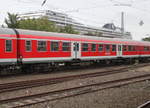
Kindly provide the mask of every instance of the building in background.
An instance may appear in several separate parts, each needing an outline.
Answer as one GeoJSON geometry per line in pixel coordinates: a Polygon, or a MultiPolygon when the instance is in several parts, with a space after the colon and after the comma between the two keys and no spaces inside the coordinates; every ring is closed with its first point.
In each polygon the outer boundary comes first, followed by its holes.
{"type": "Polygon", "coordinates": [[[54,11],[49,10],[46,10],[42,11],[32,12],[21,14],[19,14],[19,15],[21,19],[30,19],[34,18],[47,17],[49,20],[50,21],[54,22],[57,26],[62,27],[66,26],[67,25],[72,25],[73,28],[81,34],[87,34],[85,35],[89,34],[89,35],[94,33],[95,34],[98,36],[102,37],[117,38],[132,39],[132,37],[130,33],[131,32],[126,32],[122,33],[121,30],[121,28],[117,27],[115,27],[115,25],[111,23],[106,24],[102,27],[101,28],[99,27],[94,27],[82,24],[76,21],[72,18],[67,15],[67,14],[54,11]]]}

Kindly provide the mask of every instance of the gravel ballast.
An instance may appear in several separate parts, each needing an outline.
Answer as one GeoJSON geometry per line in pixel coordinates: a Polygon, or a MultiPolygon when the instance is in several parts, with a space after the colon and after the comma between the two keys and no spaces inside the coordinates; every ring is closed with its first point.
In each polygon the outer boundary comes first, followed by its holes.
{"type": "Polygon", "coordinates": [[[74,97],[64,99],[56,101],[48,102],[47,102],[26,107],[23,108],[136,108],[140,105],[144,103],[148,100],[150,100],[150,90],[149,83],[145,81],[146,82],[141,82],[133,84],[131,84],[117,88],[113,88],[100,91],[92,93],[82,95],[74,97]]]}
{"type": "MultiPolygon", "coordinates": [[[[98,92],[92,93],[87,94],[70,98],[63,99],[58,101],[46,102],[41,104],[33,105],[35,106],[25,107],[26,108],[135,108],[139,105],[145,102],[147,101],[145,100],[150,100],[150,85],[149,81],[145,81],[143,82],[137,83],[124,86],[117,88],[106,89],[98,92]]],[[[61,89],[66,88],[89,84],[96,82],[101,82],[114,80],[118,79],[125,78],[142,75],[147,74],[149,74],[150,66],[145,66],[145,67],[129,70],[127,72],[114,74],[105,76],[88,78],[84,79],[81,79],[70,81],[57,84],[44,86],[31,88],[27,89],[20,90],[6,93],[1,93],[0,95],[0,99],[10,98],[16,96],[28,95],[32,94],[37,93],[48,91],[57,90],[61,89]]],[[[84,70],[81,71],[84,72],[84,70]]]]}

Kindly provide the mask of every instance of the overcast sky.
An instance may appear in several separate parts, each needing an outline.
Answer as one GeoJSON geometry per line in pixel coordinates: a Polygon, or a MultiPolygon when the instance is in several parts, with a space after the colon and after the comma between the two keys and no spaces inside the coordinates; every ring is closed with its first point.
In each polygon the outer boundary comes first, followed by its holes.
{"type": "Polygon", "coordinates": [[[46,4],[42,7],[41,5],[43,1],[44,0],[1,0],[0,7],[0,24],[4,24],[4,18],[7,17],[7,12],[14,13],[24,13],[33,11],[46,10],[48,9],[57,11],[61,12],[65,12],[78,21],[86,25],[89,25],[98,27],[102,27],[104,25],[102,24],[113,22],[116,26],[120,26],[121,20],[121,11],[125,12],[125,30],[131,32],[134,40],[139,40],[144,37],[149,36],[150,32],[150,10],[149,6],[150,4],[150,0],[47,0],[46,4]],[[145,22],[144,23],[141,27],[139,24],[140,20],[141,21],[145,22]]]}

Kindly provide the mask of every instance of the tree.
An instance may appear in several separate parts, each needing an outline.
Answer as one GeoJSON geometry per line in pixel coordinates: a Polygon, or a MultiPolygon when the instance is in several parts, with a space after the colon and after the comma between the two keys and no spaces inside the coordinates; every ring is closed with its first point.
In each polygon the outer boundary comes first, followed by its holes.
{"type": "Polygon", "coordinates": [[[58,32],[66,33],[75,34],[79,34],[79,32],[75,31],[71,25],[67,25],[64,27],[60,28],[60,31],[58,32]]]}
{"type": "Polygon", "coordinates": [[[17,21],[19,22],[19,26],[17,26],[21,29],[37,30],[41,31],[56,32],[58,31],[58,29],[55,24],[56,23],[54,23],[50,21],[49,21],[47,17],[41,17],[43,18],[33,19],[24,19],[17,21]]]}
{"type": "Polygon", "coordinates": [[[17,14],[12,14],[8,13],[8,17],[9,18],[5,19],[5,23],[7,24],[8,28],[16,28],[23,29],[36,30],[40,31],[55,32],[60,32],[74,34],[78,34],[78,32],[73,29],[71,25],[68,25],[64,27],[60,27],[56,26],[56,24],[55,23],[48,20],[48,17],[35,18],[31,19],[20,19],[17,14]]]}
{"type": "Polygon", "coordinates": [[[16,14],[6,13],[8,14],[8,18],[4,20],[6,21],[5,22],[9,28],[18,28],[18,22],[19,16],[16,14]]]}
{"type": "Polygon", "coordinates": [[[144,41],[150,41],[150,37],[146,37],[146,38],[141,39],[144,41]]]}

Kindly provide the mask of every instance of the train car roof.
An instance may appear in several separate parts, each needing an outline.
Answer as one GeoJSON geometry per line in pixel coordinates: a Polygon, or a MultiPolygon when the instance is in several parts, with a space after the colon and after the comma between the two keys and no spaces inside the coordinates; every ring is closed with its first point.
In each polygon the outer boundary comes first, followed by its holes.
{"type": "Polygon", "coordinates": [[[32,30],[16,29],[4,28],[0,28],[0,34],[5,34],[16,35],[16,33],[20,34],[21,35],[25,35],[40,36],[50,36],[61,37],[68,38],[83,39],[90,39],[95,40],[112,41],[127,42],[132,43],[137,45],[141,44],[146,45],[150,45],[150,42],[141,41],[137,41],[129,39],[112,38],[99,37],[95,36],[91,36],[81,35],[75,34],[59,33],[52,32],[38,31],[32,30]]]}

